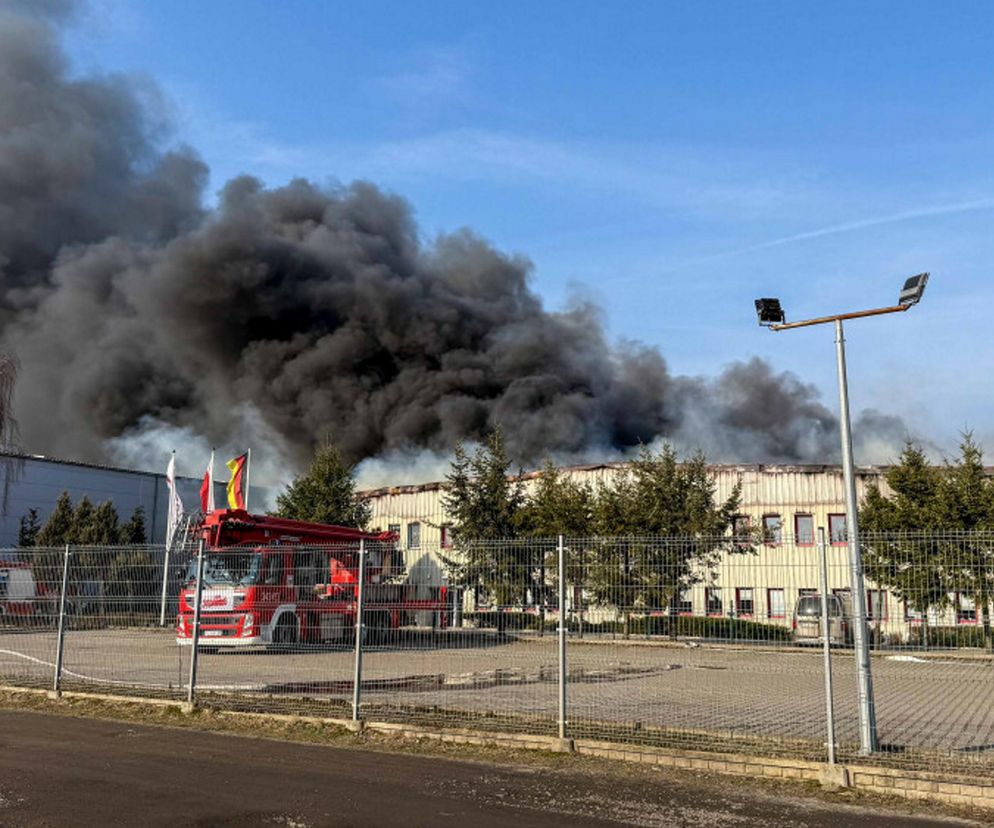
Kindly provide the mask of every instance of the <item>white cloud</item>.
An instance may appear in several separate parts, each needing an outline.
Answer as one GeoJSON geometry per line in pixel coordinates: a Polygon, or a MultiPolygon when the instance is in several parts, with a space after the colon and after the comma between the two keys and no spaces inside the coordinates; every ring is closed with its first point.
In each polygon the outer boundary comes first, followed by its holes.
{"type": "Polygon", "coordinates": [[[470,52],[465,43],[423,47],[416,51],[406,68],[394,74],[379,77],[372,80],[370,85],[376,90],[387,93],[398,104],[405,107],[421,107],[440,103],[465,102],[473,99],[472,85],[473,65],[470,52]]]}

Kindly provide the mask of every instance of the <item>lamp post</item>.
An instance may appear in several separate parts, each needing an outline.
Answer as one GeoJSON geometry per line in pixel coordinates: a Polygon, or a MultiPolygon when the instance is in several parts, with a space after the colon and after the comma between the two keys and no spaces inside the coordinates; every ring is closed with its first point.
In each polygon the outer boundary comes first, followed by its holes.
{"type": "Polygon", "coordinates": [[[846,497],[846,512],[854,626],[854,644],[857,672],[860,743],[860,753],[864,755],[875,752],[878,746],[873,688],[867,635],[866,596],[858,527],[857,500],[852,444],[843,325],[844,320],[906,311],[921,300],[929,274],[923,273],[907,279],[901,291],[898,305],[846,313],[788,323],[778,298],[756,299],[755,304],[760,325],[778,331],[834,322],[836,337],[837,365],[840,407],[840,425],[843,472],[846,497]]]}

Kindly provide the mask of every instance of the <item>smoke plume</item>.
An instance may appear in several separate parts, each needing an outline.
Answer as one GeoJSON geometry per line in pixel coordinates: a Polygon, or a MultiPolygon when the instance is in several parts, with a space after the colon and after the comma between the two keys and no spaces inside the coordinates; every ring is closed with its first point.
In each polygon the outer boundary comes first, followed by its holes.
{"type": "MultiPolygon", "coordinates": [[[[330,436],[352,461],[422,451],[447,453],[459,439],[475,440],[499,422],[520,462],[625,452],[638,443],[665,438],[687,448],[700,446],[716,461],[826,461],[837,457],[836,421],[812,388],[758,360],[729,365],[715,380],[673,376],[658,350],[637,343],[615,344],[608,339],[597,307],[580,302],[562,312],[549,311],[529,285],[529,260],[499,251],[468,229],[423,241],[407,202],[366,182],[327,188],[299,179],[272,190],[247,175],[225,184],[215,209],[202,206],[207,169],[191,148],[170,146],[166,111],[151,84],[120,76],[73,78],[59,47],[59,28],[68,3],[9,4],[0,19],[0,340],[21,362],[16,407],[27,449],[81,459],[132,458],[136,446],[163,451],[161,436],[187,435],[190,445],[242,447],[257,438],[299,466],[319,439],[330,436]]],[[[885,446],[898,447],[905,431],[899,421],[874,415],[858,431],[885,446]]]]}

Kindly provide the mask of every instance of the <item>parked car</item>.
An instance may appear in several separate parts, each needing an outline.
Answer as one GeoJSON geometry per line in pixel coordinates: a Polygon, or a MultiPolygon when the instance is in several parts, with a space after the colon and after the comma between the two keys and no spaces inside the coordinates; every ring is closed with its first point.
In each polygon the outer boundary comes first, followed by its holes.
{"type": "MultiPolygon", "coordinates": [[[[792,626],[794,642],[801,644],[821,644],[823,640],[822,619],[822,596],[818,594],[809,594],[798,597],[795,607],[792,626]]],[[[829,624],[829,644],[846,645],[851,642],[851,634],[850,613],[846,604],[840,596],[832,594],[827,597],[829,624]]]]}

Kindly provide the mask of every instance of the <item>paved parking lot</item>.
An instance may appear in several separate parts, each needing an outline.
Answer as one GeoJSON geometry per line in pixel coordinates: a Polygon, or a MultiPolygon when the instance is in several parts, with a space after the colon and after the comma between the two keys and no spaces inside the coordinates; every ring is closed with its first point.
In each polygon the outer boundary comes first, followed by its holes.
{"type": "MultiPolygon", "coordinates": [[[[576,734],[603,722],[643,731],[654,727],[685,731],[691,745],[698,731],[729,737],[768,737],[825,743],[825,709],[821,651],[649,645],[588,638],[569,647],[569,719],[576,734]]],[[[557,710],[556,637],[499,640],[493,635],[452,635],[433,648],[424,645],[428,638],[413,638],[404,644],[374,649],[365,653],[363,699],[371,705],[433,710],[441,721],[468,722],[486,714],[554,718],[557,710]]],[[[986,762],[988,753],[994,754],[994,660],[880,654],[872,659],[880,740],[893,749],[923,748],[986,762]]],[[[203,689],[240,692],[250,699],[269,698],[291,712],[306,699],[350,699],[354,655],[347,649],[306,649],[294,652],[223,652],[200,656],[199,686],[203,689]]],[[[114,689],[129,686],[180,692],[188,680],[190,648],[177,647],[168,629],[70,631],[65,650],[65,681],[114,689]]],[[[0,633],[0,679],[11,683],[50,684],[54,660],[54,633],[0,633]]],[[[833,657],[838,741],[856,742],[855,670],[851,652],[839,651],[833,657]]]]}

